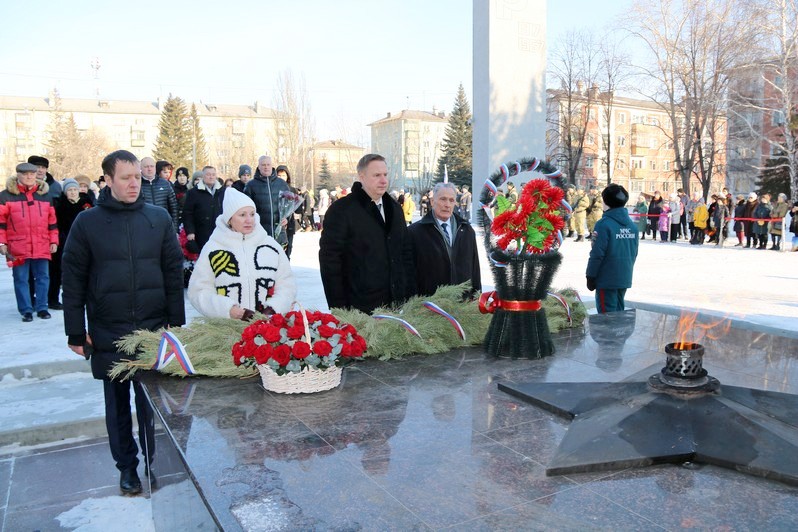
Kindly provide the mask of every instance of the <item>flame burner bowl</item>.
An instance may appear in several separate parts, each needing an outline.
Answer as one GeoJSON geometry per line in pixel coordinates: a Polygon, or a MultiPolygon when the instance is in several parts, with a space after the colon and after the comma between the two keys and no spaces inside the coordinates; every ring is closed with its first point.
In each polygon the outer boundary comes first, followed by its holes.
{"type": "Polygon", "coordinates": [[[720,385],[718,380],[709,376],[703,365],[704,346],[697,343],[670,343],[665,346],[666,362],[660,373],[650,376],[649,385],[657,391],[689,395],[716,392],[720,385]]]}

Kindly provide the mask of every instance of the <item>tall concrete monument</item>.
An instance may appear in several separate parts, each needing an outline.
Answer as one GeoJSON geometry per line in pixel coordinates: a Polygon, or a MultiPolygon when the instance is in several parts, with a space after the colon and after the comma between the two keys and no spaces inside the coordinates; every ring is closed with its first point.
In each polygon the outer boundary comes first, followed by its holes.
{"type": "MultiPolygon", "coordinates": [[[[543,159],[545,155],[546,118],[545,114],[546,36],[546,0],[473,0],[473,176],[472,181],[474,197],[478,197],[486,178],[504,162],[532,156],[543,159]]],[[[525,182],[530,177],[526,174],[521,176],[525,182]]],[[[475,200],[474,208],[479,209],[475,200]]]]}

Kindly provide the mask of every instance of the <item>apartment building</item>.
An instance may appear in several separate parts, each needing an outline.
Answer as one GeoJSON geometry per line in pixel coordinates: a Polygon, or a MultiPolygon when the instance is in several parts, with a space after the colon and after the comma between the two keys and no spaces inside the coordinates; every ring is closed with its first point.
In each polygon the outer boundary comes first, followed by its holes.
{"type": "Polygon", "coordinates": [[[367,125],[371,128],[371,144],[373,152],[381,154],[386,158],[391,182],[390,188],[409,190],[419,192],[430,187],[434,179],[448,122],[444,112],[432,111],[404,110],[399,113],[388,112],[386,116],[367,125]]]}
{"type": "MultiPolygon", "coordinates": [[[[756,190],[756,183],[768,160],[779,152],[780,145],[784,140],[784,129],[787,122],[784,111],[783,97],[781,93],[785,88],[779,68],[772,63],[764,63],[734,70],[730,80],[728,115],[729,130],[728,147],[728,177],[730,189],[744,192],[756,190]]],[[[793,80],[790,84],[796,93],[792,96],[793,106],[798,100],[798,84],[793,80]]]]}
{"type": "MultiPolygon", "coordinates": [[[[682,187],[681,177],[675,172],[671,122],[668,114],[655,102],[624,97],[613,96],[611,106],[607,106],[607,95],[598,93],[594,86],[590,99],[586,93],[575,96],[580,116],[571,122],[577,122],[586,121],[582,156],[575,179],[578,184],[585,186],[595,185],[601,187],[610,182],[621,184],[632,194],[642,192],[650,193],[657,190],[664,194],[673,192],[682,187]]],[[[566,96],[563,91],[549,90],[547,94],[547,150],[546,157],[567,173],[567,166],[563,156],[563,132],[569,121],[567,117],[566,96]]],[[[725,149],[715,159],[716,170],[712,180],[711,191],[718,191],[725,186],[725,149]]],[[[726,139],[724,118],[716,136],[718,144],[724,145],[726,139]]],[[[701,191],[698,180],[691,180],[690,190],[701,191]]]]}
{"type": "MultiPolygon", "coordinates": [[[[208,149],[209,163],[216,166],[221,176],[235,176],[239,164],[255,164],[258,154],[271,153],[276,136],[277,112],[256,102],[252,106],[242,105],[200,103],[195,104],[208,149]]],[[[159,123],[164,100],[145,101],[59,98],[60,112],[72,115],[79,130],[95,132],[104,136],[113,149],[126,149],[141,157],[151,155],[159,132],[159,123]]],[[[0,96],[0,171],[7,176],[12,174],[17,163],[26,160],[30,154],[47,155],[48,131],[57,105],[56,96],[52,93],[46,97],[24,96],[0,96]]],[[[99,168],[84,171],[89,175],[99,174],[99,168]]]]}

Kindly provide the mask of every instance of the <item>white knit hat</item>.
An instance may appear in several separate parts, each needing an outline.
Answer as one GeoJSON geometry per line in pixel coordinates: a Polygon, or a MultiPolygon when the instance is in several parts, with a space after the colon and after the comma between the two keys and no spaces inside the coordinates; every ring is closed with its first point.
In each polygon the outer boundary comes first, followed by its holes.
{"type": "Polygon", "coordinates": [[[223,204],[222,219],[224,223],[228,223],[231,217],[240,209],[246,207],[251,207],[255,210],[255,204],[251,198],[232,187],[227,187],[224,194],[223,204]]]}
{"type": "Polygon", "coordinates": [[[757,194],[753,192],[751,192],[750,194],[749,192],[748,199],[751,200],[756,200],[757,198],[757,194]]]}

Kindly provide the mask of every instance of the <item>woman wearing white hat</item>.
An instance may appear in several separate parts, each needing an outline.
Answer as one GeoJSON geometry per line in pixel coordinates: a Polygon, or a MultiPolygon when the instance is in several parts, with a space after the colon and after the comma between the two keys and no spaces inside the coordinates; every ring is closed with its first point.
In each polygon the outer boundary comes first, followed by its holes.
{"type": "Polygon", "coordinates": [[[216,228],[203,248],[195,266],[188,288],[189,300],[198,311],[207,317],[223,317],[248,320],[255,312],[268,313],[283,313],[289,310],[296,296],[296,286],[288,259],[281,246],[262,227],[252,199],[231,187],[226,189],[222,211],[216,220],[216,228]]]}

